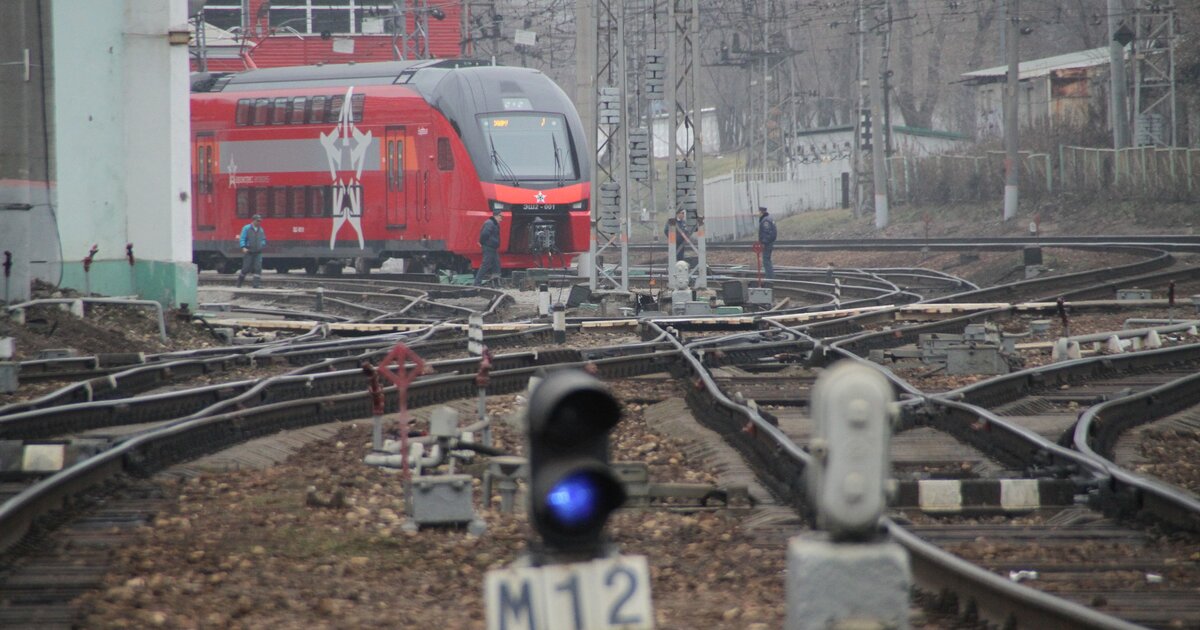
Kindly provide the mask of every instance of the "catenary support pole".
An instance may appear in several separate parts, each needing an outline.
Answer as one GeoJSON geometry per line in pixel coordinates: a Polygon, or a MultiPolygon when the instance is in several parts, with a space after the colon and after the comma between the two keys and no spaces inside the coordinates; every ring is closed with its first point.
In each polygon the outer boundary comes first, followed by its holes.
{"type": "Polygon", "coordinates": [[[1006,179],[1004,201],[1003,220],[1008,221],[1016,218],[1019,199],[1019,71],[1019,0],[1007,0],[1006,9],[1006,36],[1008,71],[1004,103],[1006,157],[1005,162],[1006,179]]]}

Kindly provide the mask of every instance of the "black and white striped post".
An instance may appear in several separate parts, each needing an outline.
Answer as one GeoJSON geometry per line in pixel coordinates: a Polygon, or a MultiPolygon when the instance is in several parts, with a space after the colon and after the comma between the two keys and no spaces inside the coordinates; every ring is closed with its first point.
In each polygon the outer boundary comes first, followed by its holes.
{"type": "Polygon", "coordinates": [[[555,343],[561,344],[566,342],[566,330],[565,307],[562,303],[552,305],[553,317],[552,325],[553,333],[553,338],[555,343]]]}

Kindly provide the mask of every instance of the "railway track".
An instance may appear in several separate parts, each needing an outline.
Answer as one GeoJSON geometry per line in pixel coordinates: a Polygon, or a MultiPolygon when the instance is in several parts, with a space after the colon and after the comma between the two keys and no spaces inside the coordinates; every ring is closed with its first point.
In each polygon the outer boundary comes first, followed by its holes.
{"type": "MultiPolygon", "coordinates": [[[[1048,503],[1020,511],[980,502],[959,519],[935,518],[919,504],[899,505],[887,527],[909,548],[921,586],[972,615],[1022,627],[1124,627],[1128,624],[1200,623],[1180,592],[1151,586],[1138,594],[1157,598],[1152,611],[1132,600],[1126,579],[1131,572],[1175,577],[1166,567],[1178,568],[1155,530],[1135,525],[1138,519],[1181,526],[1196,518],[1197,508],[1155,498],[1143,487],[1122,480],[1120,467],[1084,447],[1069,449],[1075,416],[1092,404],[1118,414],[1120,402],[1182,397],[1165,391],[1185,392],[1200,352],[1195,344],[1153,351],[1076,361],[988,380],[944,394],[927,394],[906,383],[896,383],[912,397],[892,447],[901,499],[920,495],[922,481],[985,488],[982,482],[1032,482],[1048,503]],[[1061,548],[1155,550],[1124,563],[1098,557],[1086,565],[1102,587],[1067,589],[1077,574],[1062,557],[1039,557],[1030,541],[1061,548]],[[974,564],[945,552],[980,546],[962,538],[974,526],[1010,558],[1001,564],[979,557],[974,564]],[[1044,578],[1015,583],[1006,572],[1033,571],[1044,578]],[[1053,582],[1053,596],[1027,588],[1053,582]]],[[[585,364],[607,379],[668,372],[683,380],[688,404],[695,417],[734,446],[776,498],[803,514],[808,512],[802,474],[811,461],[805,447],[812,419],[807,418],[807,389],[816,368],[839,356],[865,357],[872,349],[893,348],[928,330],[960,330],[964,324],[1014,312],[1012,306],[956,313],[944,293],[966,286],[959,278],[911,269],[795,272],[780,285],[810,296],[803,305],[748,318],[731,329],[674,318],[640,322],[644,343],[592,349],[513,354],[498,358],[488,394],[520,391],[537,368],[585,364]],[[929,324],[898,321],[900,307],[870,303],[906,295],[912,303],[930,296],[944,319],[929,324]],[[822,323],[795,320],[855,303],[869,311],[847,313],[822,323]],[[891,330],[868,331],[884,321],[891,330]]],[[[27,408],[0,409],[0,435],[7,439],[43,439],[124,425],[137,428],[71,469],[42,480],[0,506],[0,546],[14,554],[62,515],[63,503],[86,504],[88,495],[111,496],[113,485],[139,488],[133,479],[258,436],[371,414],[362,376],[352,369],[364,358],[378,357],[387,344],[381,340],[320,340],[272,347],[263,359],[304,368],[262,383],[246,382],[132,398],[137,386],[115,379],[114,400],[77,401],[66,394],[27,408]]],[[[1169,270],[1170,256],[1151,253],[1141,263],[980,294],[959,292],[951,302],[987,295],[1050,295],[1056,292],[1111,292],[1112,282],[1192,278],[1191,271],[1169,270]]],[[[412,384],[409,405],[416,407],[473,397],[474,359],[443,359],[434,374],[412,384]]],[[[465,340],[457,333],[425,338],[429,352],[461,352],[465,340]]],[[[531,345],[549,330],[495,336],[488,344],[531,345]]],[[[154,497],[146,496],[147,509],[128,518],[140,523],[153,511],[154,497]]],[[[1113,441],[1090,428],[1084,432],[1103,443],[1113,441]]],[[[399,404],[393,392],[386,399],[389,411],[399,404]]],[[[107,515],[97,522],[112,523],[121,516],[107,515]]]]}

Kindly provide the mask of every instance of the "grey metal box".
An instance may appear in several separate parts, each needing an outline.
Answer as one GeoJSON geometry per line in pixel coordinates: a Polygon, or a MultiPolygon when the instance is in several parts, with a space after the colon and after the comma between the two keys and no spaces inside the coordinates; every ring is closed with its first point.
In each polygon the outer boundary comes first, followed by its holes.
{"type": "Polygon", "coordinates": [[[430,435],[437,437],[455,437],[458,433],[459,415],[457,410],[445,406],[441,406],[434,409],[431,414],[430,421],[430,435]]]}
{"type": "Polygon", "coordinates": [[[964,345],[962,346],[954,346],[947,349],[947,374],[954,375],[983,374],[1009,374],[1010,368],[997,345],[964,345]]]}
{"type": "Polygon", "coordinates": [[[764,305],[773,305],[773,289],[766,287],[752,287],[748,289],[747,303],[751,304],[764,305]]]}
{"type": "Polygon", "coordinates": [[[436,476],[417,476],[412,479],[407,492],[407,501],[408,513],[417,526],[437,524],[463,524],[474,520],[472,476],[468,475],[440,475],[436,476]]]}
{"type": "Polygon", "coordinates": [[[698,301],[689,301],[684,303],[684,314],[690,316],[695,316],[712,315],[712,310],[708,302],[698,301]]]}

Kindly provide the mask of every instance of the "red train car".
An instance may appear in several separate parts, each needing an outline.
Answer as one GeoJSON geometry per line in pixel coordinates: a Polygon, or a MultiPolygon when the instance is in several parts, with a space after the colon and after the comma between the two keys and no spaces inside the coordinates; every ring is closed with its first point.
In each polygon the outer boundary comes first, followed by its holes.
{"type": "Polygon", "coordinates": [[[463,270],[480,262],[479,229],[494,208],[501,209],[501,261],[504,268],[526,268],[551,263],[558,266],[588,247],[590,170],[586,140],[578,114],[564,92],[545,75],[532,69],[488,65],[472,60],[422,60],[255,70],[236,74],[193,75],[192,102],[194,261],[203,269],[233,270],[241,262],[237,235],[253,214],[261,214],[268,241],[263,266],[276,269],[337,270],[351,262],[361,273],[389,258],[405,258],[420,266],[463,270]]]}

